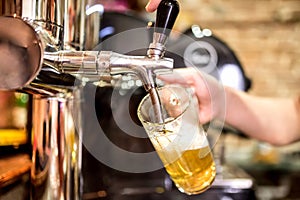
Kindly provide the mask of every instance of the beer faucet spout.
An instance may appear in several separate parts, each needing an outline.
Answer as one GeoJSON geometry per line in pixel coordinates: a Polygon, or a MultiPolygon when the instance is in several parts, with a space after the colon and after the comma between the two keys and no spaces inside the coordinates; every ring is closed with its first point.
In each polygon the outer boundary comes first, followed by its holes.
{"type": "Polygon", "coordinates": [[[46,52],[44,55],[44,63],[51,66],[59,71],[63,73],[70,74],[77,76],[94,76],[100,78],[103,76],[109,76],[131,74],[136,75],[142,82],[146,90],[155,87],[155,78],[156,74],[162,74],[169,73],[173,68],[173,59],[167,58],[154,59],[146,56],[135,56],[125,55],[117,53],[110,51],[80,51],[72,52],[62,51],[60,52],[46,52]]]}
{"type": "Polygon", "coordinates": [[[105,67],[105,66],[109,65],[111,75],[122,74],[135,74],[142,82],[146,91],[156,86],[155,76],[158,74],[163,74],[171,72],[173,68],[173,59],[168,58],[154,59],[150,58],[146,56],[129,56],[111,52],[100,52],[99,66],[105,67]]]}

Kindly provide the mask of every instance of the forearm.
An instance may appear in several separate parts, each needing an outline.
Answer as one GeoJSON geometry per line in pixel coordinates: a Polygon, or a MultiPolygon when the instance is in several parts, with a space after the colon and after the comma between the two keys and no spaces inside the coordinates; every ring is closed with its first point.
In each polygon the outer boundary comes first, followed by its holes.
{"type": "Polygon", "coordinates": [[[250,137],[251,137],[277,145],[283,145],[300,139],[300,121],[299,100],[294,99],[272,98],[267,98],[252,96],[246,93],[240,92],[230,88],[225,88],[226,92],[226,115],[225,122],[230,125],[238,129],[250,137]]]}

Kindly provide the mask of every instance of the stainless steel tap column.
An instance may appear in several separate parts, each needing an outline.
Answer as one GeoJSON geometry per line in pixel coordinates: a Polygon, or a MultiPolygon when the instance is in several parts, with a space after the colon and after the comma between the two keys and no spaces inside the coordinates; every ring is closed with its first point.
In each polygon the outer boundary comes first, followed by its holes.
{"type": "Polygon", "coordinates": [[[82,182],[81,171],[81,152],[80,133],[81,129],[80,120],[81,114],[78,108],[80,102],[76,96],[75,91],[73,91],[71,95],[67,93],[60,97],[58,96],[45,96],[34,95],[33,106],[32,143],[33,153],[32,158],[31,181],[31,199],[36,200],[68,200],[66,199],[75,200],[81,199],[81,186],[82,182]]]}
{"type": "MultiPolygon", "coordinates": [[[[107,51],[85,51],[94,45],[97,41],[96,37],[89,36],[92,40],[88,41],[86,36],[88,28],[93,33],[98,33],[100,20],[101,10],[97,10],[93,12],[88,12],[87,0],[35,0],[11,1],[5,0],[0,2],[0,10],[4,11],[0,17],[0,89],[5,90],[17,90],[33,94],[33,122],[32,127],[33,149],[31,177],[32,185],[31,200],[72,200],[81,199],[81,185],[82,181],[81,172],[81,144],[80,140],[82,132],[81,121],[81,82],[86,81],[100,81],[103,77],[127,74],[135,74],[143,83],[147,91],[155,86],[155,75],[171,71],[173,67],[173,59],[163,58],[164,45],[168,35],[163,32],[155,33],[154,38],[164,38],[162,39],[154,40],[150,47],[148,55],[138,56],[129,56],[107,51]],[[93,16],[94,21],[86,19],[93,16]],[[157,54],[158,50],[162,53],[157,54]],[[91,24],[87,24],[88,20],[91,24]]],[[[173,8],[173,0],[170,5],[167,1],[163,0],[162,3],[166,4],[168,8],[173,8]]],[[[163,20],[174,19],[167,16],[163,15],[163,20]]],[[[161,27],[165,30],[171,27],[167,26],[161,27]]]]}
{"type": "MultiPolygon", "coordinates": [[[[3,90],[19,90],[33,95],[32,112],[31,126],[32,146],[32,159],[30,195],[30,199],[35,200],[79,200],[82,196],[82,185],[81,168],[82,164],[81,145],[80,138],[82,133],[81,118],[81,97],[80,86],[62,84],[54,80],[50,84],[36,77],[42,73],[44,52],[62,50],[68,47],[68,49],[83,48],[84,41],[84,37],[76,37],[82,40],[64,40],[64,34],[69,35],[64,28],[64,24],[69,22],[69,20],[65,20],[67,15],[65,6],[71,5],[71,1],[59,0],[34,0],[12,1],[6,0],[0,2],[1,21],[0,26],[0,57],[2,61],[0,65],[1,76],[0,87],[3,90]]],[[[73,31],[74,35],[80,35],[82,31],[75,34],[74,29],[75,24],[70,24],[69,29],[73,31]]],[[[57,73],[57,80],[64,78],[61,74],[57,73]]],[[[73,20],[80,23],[74,16],[73,20]]],[[[83,4],[79,8],[84,8],[83,4]]],[[[74,12],[75,8],[70,9],[74,12]]]]}
{"type": "Polygon", "coordinates": [[[98,32],[100,28],[100,22],[103,9],[97,4],[93,4],[86,0],[76,1],[78,0],[17,0],[13,1],[9,0],[0,1],[0,16],[16,16],[33,20],[40,23],[40,25],[49,31],[51,31],[53,36],[58,38],[57,42],[58,42],[62,45],[63,49],[69,49],[84,50],[88,49],[90,50],[98,44],[98,32]]]}
{"type": "Polygon", "coordinates": [[[18,12],[23,14],[19,16],[28,18],[40,23],[44,28],[51,31],[54,36],[60,39],[56,42],[60,42],[62,49],[73,50],[81,50],[92,49],[97,45],[99,41],[98,32],[100,28],[100,21],[103,10],[99,9],[91,9],[91,12],[87,12],[89,8],[96,7],[87,0],[23,0],[21,5],[18,7],[22,7],[21,11],[18,12]]]}

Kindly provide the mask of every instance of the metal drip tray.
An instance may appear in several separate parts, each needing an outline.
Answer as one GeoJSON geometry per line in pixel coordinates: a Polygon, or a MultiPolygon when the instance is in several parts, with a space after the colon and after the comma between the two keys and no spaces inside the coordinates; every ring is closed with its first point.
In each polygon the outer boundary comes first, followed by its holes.
{"type": "Polygon", "coordinates": [[[117,190],[111,188],[107,188],[104,197],[98,194],[102,194],[104,192],[96,192],[86,193],[83,199],[101,199],[124,200],[145,200],[143,199],[152,200],[174,200],[172,199],[181,200],[225,200],[255,200],[254,181],[246,172],[241,169],[237,167],[231,166],[225,165],[227,166],[217,167],[221,170],[217,174],[216,178],[213,184],[210,189],[201,194],[197,195],[192,195],[190,196],[180,192],[175,186],[171,187],[169,190],[165,190],[161,187],[157,187],[158,184],[152,178],[152,184],[146,186],[143,182],[146,180],[139,180],[137,184],[132,179],[127,179],[127,182],[131,182],[130,180],[132,180],[132,184],[131,185],[125,184],[119,180],[116,179],[112,184],[112,187],[120,188],[117,190]]]}
{"type": "Polygon", "coordinates": [[[239,168],[234,166],[224,165],[223,167],[219,166],[220,171],[218,172],[215,180],[213,184],[210,189],[205,192],[201,194],[197,195],[188,196],[179,192],[179,191],[175,189],[168,193],[166,199],[187,200],[207,200],[205,199],[214,200],[242,200],[240,199],[247,200],[255,200],[254,182],[253,178],[246,173],[246,172],[239,168]]]}
{"type": "Polygon", "coordinates": [[[226,165],[221,167],[221,173],[218,173],[212,187],[217,188],[223,188],[242,189],[249,189],[253,188],[254,184],[254,182],[253,178],[248,175],[245,171],[240,168],[226,165]]]}

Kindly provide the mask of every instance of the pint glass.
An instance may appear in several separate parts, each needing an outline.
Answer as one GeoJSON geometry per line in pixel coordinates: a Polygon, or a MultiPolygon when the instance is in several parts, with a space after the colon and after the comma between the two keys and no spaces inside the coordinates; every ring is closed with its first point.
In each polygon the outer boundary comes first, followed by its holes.
{"type": "Polygon", "coordinates": [[[143,98],[138,108],[138,116],[161,160],[166,170],[177,187],[182,192],[190,195],[202,193],[209,188],[214,180],[216,173],[215,164],[213,158],[205,132],[199,122],[198,114],[199,110],[197,100],[188,89],[175,85],[170,85],[158,88],[158,95],[160,99],[161,111],[161,117],[165,120],[161,123],[157,123],[154,117],[155,113],[152,101],[149,94],[143,98]]]}

